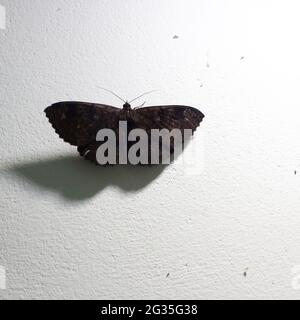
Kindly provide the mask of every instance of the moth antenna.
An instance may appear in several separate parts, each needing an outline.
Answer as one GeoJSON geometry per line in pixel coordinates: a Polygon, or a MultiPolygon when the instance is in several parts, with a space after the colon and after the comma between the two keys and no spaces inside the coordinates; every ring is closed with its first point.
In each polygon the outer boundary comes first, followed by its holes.
{"type": "Polygon", "coordinates": [[[139,106],[138,106],[133,109],[138,109],[142,107],[146,104],[146,100],[144,103],[139,106]]]}
{"type": "Polygon", "coordinates": [[[130,101],[129,104],[130,104],[140,98],[151,93],[159,91],[160,90],[151,90],[153,91],[146,92],[139,96],[130,101]]]}
{"type": "Polygon", "coordinates": [[[116,97],[118,98],[125,103],[126,103],[125,99],[122,98],[114,92],[113,91],[100,86],[96,86],[99,88],[110,93],[116,97]]]}

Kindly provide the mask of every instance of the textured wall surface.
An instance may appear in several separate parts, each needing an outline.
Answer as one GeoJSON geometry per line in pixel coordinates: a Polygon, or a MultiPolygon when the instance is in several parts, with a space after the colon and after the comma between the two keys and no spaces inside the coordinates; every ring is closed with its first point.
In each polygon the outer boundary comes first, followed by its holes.
{"type": "Polygon", "coordinates": [[[6,11],[6,30],[0,30],[0,117],[1,121],[0,256],[1,270],[6,270],[6,290],[0,290],[0,298],[30,299],[179,298],[299,298],[300,232],[300,150],[299,145],[300,105],[299,84],[300,80],[299,1],[195,0],[110,0],[0,0],[6,11]],[[75,149],[59,139],[43,114],[43,109],[50,104],[62,100],[79,100],[121,105],[114,97],[96,87],[104,86],[129,99],[154,88],[161,91],[146,98],[148,105],[175,103],[197,106],[206,116],[197,135],[204,134],[205,149],[202,174],[187,174],[178,161],[164,170],[152,168],[96,168],[78,157],[75,149]]]}

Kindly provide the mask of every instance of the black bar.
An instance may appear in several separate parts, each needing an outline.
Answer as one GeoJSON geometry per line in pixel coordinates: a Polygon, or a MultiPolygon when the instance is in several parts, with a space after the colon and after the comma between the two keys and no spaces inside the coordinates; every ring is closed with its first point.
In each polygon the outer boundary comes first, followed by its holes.
{"type": "Polygon", "coordinates": [[[2,315],[7,314],[10,319],[27,319],[43,319],[47,318],[54,319],[113,319],[204,319],[210,319],[217,316],[221,319],[227,317],[241,319],[248,317],[256,318],[262,315],[263,313],[269,316],[285,317],[295,309],[296,313],[298,308],[298,301],[225,301],[221,301],[178,300],[122,300],[115,301],[111,300],[103,301],[31,301],[0,301],[0,311],[2,315]]]}

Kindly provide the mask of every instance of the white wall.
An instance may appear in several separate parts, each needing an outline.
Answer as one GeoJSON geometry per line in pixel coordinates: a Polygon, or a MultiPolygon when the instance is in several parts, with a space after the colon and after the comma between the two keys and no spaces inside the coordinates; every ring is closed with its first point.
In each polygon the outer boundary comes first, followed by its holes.
{"type": "Polygon", "coordinates": [[[0,0],[6,9],[6,30],[0,30],[0,88],[1,124],[0,265],[6,269],[6,290],[0,290],[1,298],[86,298],[214,298],[299,298],[300,232],[300,158],[299,137],[300,93],[299,1],[249,0],[150,0],[51,0],[0,0]],[[75,149],[58,138],[43,114],[43,109],[50,104],[62,100],[80,100],[120,105],[119,101],[99,89],[97,85],[113,89],[128,99],[153,88],[161,91],[146,98],[148,105],[180,103],[199,107],[206,117],[197,134],[205,134],[205,154],[204,171],[199,175],[186,174],[179,162],[162,171],[155,168],[96,168],[78,157],[75,149]]]}

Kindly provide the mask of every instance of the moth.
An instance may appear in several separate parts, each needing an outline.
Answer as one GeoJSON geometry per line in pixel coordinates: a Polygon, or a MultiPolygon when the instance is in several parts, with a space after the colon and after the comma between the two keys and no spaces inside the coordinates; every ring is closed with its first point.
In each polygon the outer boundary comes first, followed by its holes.
{"type": "MultiPolygon", "coordinates": [[[[116,154],[118,159],[119,151],[118,147],[122,144],[119,134],[119,125],[120,121],[127,121],[128,131],[136,129],[142,129],[149,134],[149,143],[148,147],[149,151],[148,157],[150,162],[150,153],[151,149],[150,132],[153,129],[166,129],[170,131],[177,129],[181,130],[190,129],[193,134],[204,118],[204,114],[199,110],[193,107],[180,105],[169,105],[132,108],[130,103],[134,101],[128,102],[124,101],[123,108],[118,108],[110,105],[93,103],[72,101],[58,102],[46,108],[45,113],[51,124],[58,135],[66,142],[76,147],[80,155],[96,164],[100,164],[97,160],[97,151],[104,141],[96,141],[97,133],[102,129],[109,129],[116,133],[117,139],[116,144],[117,150],[116,154]]],[[[171,141],[170,148],[170,153],[174,153],[174,141],[171,141]]],[[[161,143],[158,151],[161,163],[161,155],[163,146],[161,143]]],[[[127,141],[126,151],[135,143],[127,141]]]]}

